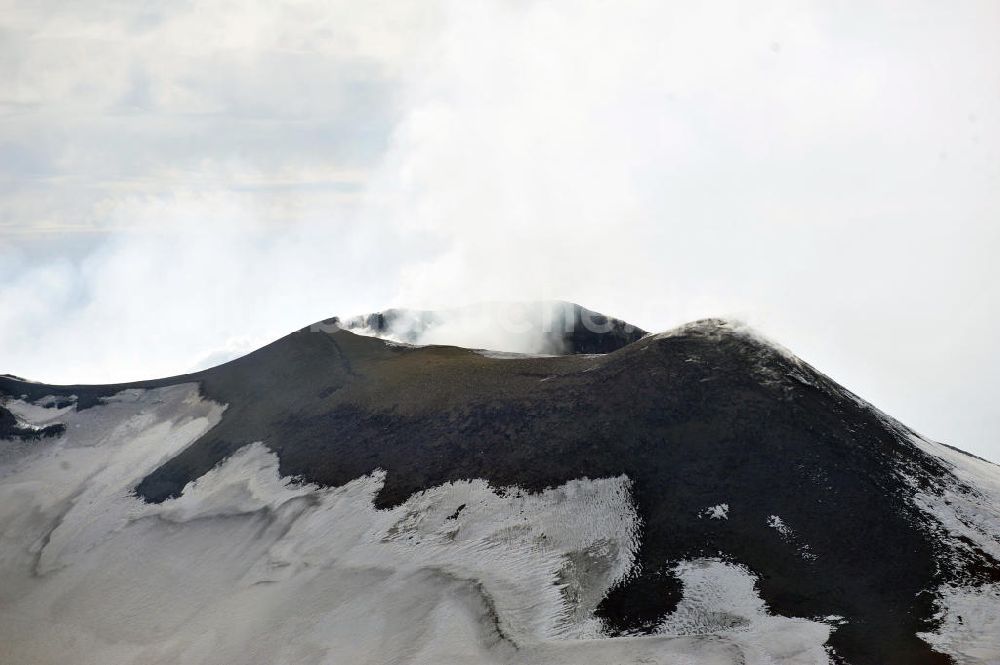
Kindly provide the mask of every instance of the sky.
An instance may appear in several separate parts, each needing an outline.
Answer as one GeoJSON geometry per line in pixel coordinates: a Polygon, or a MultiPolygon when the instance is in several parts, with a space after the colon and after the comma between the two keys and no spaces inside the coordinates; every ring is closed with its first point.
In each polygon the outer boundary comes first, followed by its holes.
{"type": "Polygon", "coordinates": [[[656,331],[709,315],[741,319],[924,435],[1000,461],[1000,267],[1000,5],[995,2],[819,2],[703,3],[536,0],[181,2],[0,0],[0,371],[50,383],[103,382],[171,375],[227,360],[318,319],[398,306],[448,307],[489,300],[567,299],[656,331]]]}

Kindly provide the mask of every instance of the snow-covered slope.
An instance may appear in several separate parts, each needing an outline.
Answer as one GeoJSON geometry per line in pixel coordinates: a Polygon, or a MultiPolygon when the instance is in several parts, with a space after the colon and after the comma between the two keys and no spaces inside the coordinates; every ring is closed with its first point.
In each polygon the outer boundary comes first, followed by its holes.
{"type": "Polygon", "coordinates": [[[277,457],[259,444],[249,444],[192,484],[176,499],[148,505],[131,492],[141,478],[219,421],[224,407],[200,398],[195,384],[148,390],[126,390],[87,411],[44,409],[16,399],[6,406],[22,419],[40,427],[57,418],[69,427],[66,436],[25,447],[5,460],[0,485],[0,573],[0,638],[5,662],[352,663],[605,663],[610,658],[667,664],[690,656],[706,663],[766,663],[791,654],[798,663],[824,663],[827,624],[770,616],[754,590],[754,576],[741,567],[715,559],[682,563],[679,571],[689,594],[654,636],[617,639],[600,645],[604,632],[592,612],[608,589],[631,572],[640,531],[627,478],[579,479],[539,493],[490,486],[482,480],[451,482],[419,493],[391,510],[376,510],[373,501],[386,476],[379,470],[336,488],[323,488],[279,476],[277,457]]]}
{"type": "MultiPolygon", "coordinates": [[[[1000,561],[1000,466],[915,435],[913,440],[922,450],[946,463],[953,475],[934,488],[921,488],[915,496],[916,503],[939,524],[939,535],[948,545],[949,552],[940,562],[941,568],[964,568],[968,560],[978,561],[984,554],[993,561],[1000,561]]],[[[970,571],[965,580],[954,580],[937,588],[937,627],[921,636],[941,652],[953,655],[957,664],[1000,663],[1000,570],[988,567],[970,571]]]]}
{"type": "Polygon", "coordinates": [[[1000,467],[915,435],[786,352],[731,324],[712,320],[641,340],[608,355],[494,359],[460,349],[403,347],[337,330],[301,331],[241,360],[195,375],[126,386],[46,386],[0,377],[7,429],[0,443],[0,657],[2,663],[658,663],[755,664],[1000,663],[1000,467]]]}

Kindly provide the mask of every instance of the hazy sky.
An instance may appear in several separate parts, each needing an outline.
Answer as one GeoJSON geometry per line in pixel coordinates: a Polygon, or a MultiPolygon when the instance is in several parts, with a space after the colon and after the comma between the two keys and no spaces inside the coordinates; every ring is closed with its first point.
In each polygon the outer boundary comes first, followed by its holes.
{"type": "Polygon", "coordinates": [[[929,436],[1000,461],[1000,267],[1000,6],[997,2],[709,3],[460,0],[455,2],[222,1],[180,2],[0,0],[0,370],[50,382],[94,382],[175,374],[232,356],[320,318],[397,306],[443,306],[489,299],[565,298],[657,330],[711,314],[740,317],[871,401],[929,436]]]}

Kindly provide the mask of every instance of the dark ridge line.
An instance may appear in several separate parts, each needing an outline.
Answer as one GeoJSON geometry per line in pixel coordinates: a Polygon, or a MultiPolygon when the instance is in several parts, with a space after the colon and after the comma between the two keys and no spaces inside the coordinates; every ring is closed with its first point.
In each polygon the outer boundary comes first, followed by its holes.
{"type": "MultiPolygon", "coordinates": [[[[123,388],[148,388],[196,381],[204,398],[229,405],[219,424],[140,482],[136,493],[154,503],[170,497],[243,446],[259,439],[279,457],[279,473],[326,486],[337,485],[380,467],[386,471],[386,482],[376,500],[378,508],[399,504],[412,494],[451,480],[483,478],[493,486],[518,486],[533,492],[581,477],[629,476],[643,529],[637,560],[640,574],[610,591],[597,614],[613,632],[642,632],[676,607],[681,587],[668,568],[675,561],[724,551],[758,575],[760,596],[776,614],[808,618],[836,614],[850,618],[829,640],[839,656],[856,665],[937,665],[952,662],[915,636],[935,626],[933,596],[925,591],[981,567],[988,574],[998,564],[973,551],[961,570],[938,570],[936,563],[949,546],[936,537],[932,520],[912,504],[914,489],[898,476],[900,468],[931,487],[954,478],[947,466],[910,441],[909,430],[796,357],[717,320],[706,320],[663,335],[649,335],[600,357],[491,359],[457,347],[398,348],[341,330],[317,333],[303,329],[236,360],[202,372],[148,382],[59,388],[79,390],[77,408],[87,408],[123,388]],[[823,568],[800,560],[777,544],[763,518],[775,509],[820,556],[823,568]],[[723,528],[694,519],[698,511],[723,499],[735,507],[723,528]]],[[[52,387],[0,378],[0,392],[30,388],[37,398],[56,393],[52,387]]]]}

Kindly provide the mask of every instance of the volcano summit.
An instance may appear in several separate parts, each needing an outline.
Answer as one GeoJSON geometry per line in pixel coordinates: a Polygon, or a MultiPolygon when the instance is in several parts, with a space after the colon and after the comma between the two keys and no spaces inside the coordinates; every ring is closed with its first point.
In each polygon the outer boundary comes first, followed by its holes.
{"type": "Polygon", "coordinates": [[[853,665],[1000,663],[1000,466],[924,439],[787,352],[731,321],[703,320],[657,335],[574,305],[564,305],[544,329],[522,325],[513,337],[481,325],[488,316],[398,310],[316,323],[225,365],[188,375],[121,385],[57,387],[0,376],[0,660],[13,663],[595,663],[849,663],[853,665]],[[491,351],[435,344],[453,323],[491,351]]]}

